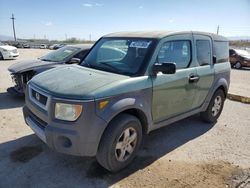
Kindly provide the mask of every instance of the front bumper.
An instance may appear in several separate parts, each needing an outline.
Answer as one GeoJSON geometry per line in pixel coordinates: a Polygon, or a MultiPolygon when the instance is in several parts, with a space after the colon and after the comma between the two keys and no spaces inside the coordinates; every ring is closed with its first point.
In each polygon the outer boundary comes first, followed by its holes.
{"type": "Polygon", "coordinates": [[[48,107],[46,111],[29,99],[29,94],[27,91],[26,96],[26,104],[23,108],[23,113],[26,124],[34,131],[37,136],[51,148],[59,152],[79,156],[95,156],[97,152],[99,143],[103,132],[106,126],[107,126],[107,122],[100,118],[95,114],[95,102],[93,101],[83,104],[84,108],[84,111],[79,118],[79,119],[74,122],[68,122],[54,119],[54,104],[57,102],[63,102],[61,99],[51,98],[48,107]]]}
{"type": "Polygon", "coordinates": [[[39,138],[51,148],[59,152],[60,152],[73,155],[83,156],[87,156],[92,155],[92,152],[87,152],[87,146],[85,142],[81,142],[79,137],[80,137],[77,131],[60,128],[57,128],[52,125],[44,125],[45,123],[35,115],[25,106],[23,108],[23,112],[26,124],[30,127],[39,138]],[[82,148],[82,150],[79,149],[82,148]]]}
{"type": "Polygon", "coordinates": [[[250,67],[250,60],[246,60],[242,61],[242,66],[245,67],[250,67]]]}
{"type": "Polygon", "coordinates": [[[2,53],[2,54],[5,60],[6,59],[13,59],[19,56],[19,52],[14,52],[9,51],[2,53]]]}

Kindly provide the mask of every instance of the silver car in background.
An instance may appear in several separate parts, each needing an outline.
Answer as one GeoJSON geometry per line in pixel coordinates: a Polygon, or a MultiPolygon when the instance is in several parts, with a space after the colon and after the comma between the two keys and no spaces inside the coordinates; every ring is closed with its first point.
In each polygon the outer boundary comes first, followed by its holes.
{"type": "Polygon", "coordinates": [[[16,47],[8,45],[3,44],[5,43],[0,42],[0,60],[13,59],[14,59],[19,56],[19,52],[18,52],[16,47]]]}

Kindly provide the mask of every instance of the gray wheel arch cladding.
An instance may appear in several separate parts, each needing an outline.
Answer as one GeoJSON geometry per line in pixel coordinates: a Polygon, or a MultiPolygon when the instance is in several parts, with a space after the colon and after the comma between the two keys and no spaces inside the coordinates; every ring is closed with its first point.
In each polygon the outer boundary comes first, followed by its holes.
{"type": "Polygon", "coordinates": [[[203,111],[205,111],[207,108],[211,99],[214,94],[218,89],[222,89],[225,95],[226,98],[228,90],[229,89],[229,85],[228,81],[224,78],[220,78],[215,82],[214,82],[213,86],[210,88],[212,88],[209,92],[206,99],[203,107],[203,111]]]}
{"type": "MultiPolygon", "coordinates": [[[[103,131],[104,134],[104,132],[108,126],[110,121],[115,117],[120,114],[123,113],[127,113],[135,116],[141,121],[143,132],[147,133],[148,131],[148,125],[150,124],[151,112],[151,102],[150,104],[146,102],[145,103],[145,99],[127,97],[129,98],[123,98],[118,100],[114,100],[112,99],[108,105],[104,110],[97,110],[97,115],[107,122],[107,123],[103,131]]],[[[97,100],[96,105],[96,109],[98,109],[98,105],[99,103],[97,100]]]]}

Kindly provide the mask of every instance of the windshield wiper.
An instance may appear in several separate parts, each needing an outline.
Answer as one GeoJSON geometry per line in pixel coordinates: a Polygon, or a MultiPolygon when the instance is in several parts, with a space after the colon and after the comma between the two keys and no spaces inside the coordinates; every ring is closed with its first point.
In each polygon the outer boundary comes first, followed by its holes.
{"type": "Polygon", "coordinates": [[[48,59],[39,58],[41,59],[39,60],[45,61],[52,62],[52,60],[48,59]]]}
{"type": "Polygon", "coordinates": [[[113,70],[119,72],[120,74],[121,70],[106,62],[97,62],[99,63],[107,66],[108,67],[112,68],[113,70]]]}
{"type": "Polygon", "coordinates": [[[85,61],[82,62],[84,63],[80,65],[95,69],[105,71],[109,71],[114,73],[128,75],[128,73],[120,70],[110,64],[106,62],[97,62],[100,64],[106,65],[106,66],[111,68],[113,70],[108,69],[108,70],[101,66],[95,66],[85,61]]]}

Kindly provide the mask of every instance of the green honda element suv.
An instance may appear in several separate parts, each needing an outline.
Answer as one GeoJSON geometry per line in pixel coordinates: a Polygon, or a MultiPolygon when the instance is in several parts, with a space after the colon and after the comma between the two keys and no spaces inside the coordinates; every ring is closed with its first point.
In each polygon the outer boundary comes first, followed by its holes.
{"type": "Polygon", "coordinates": [[[102,166],[110,171],[115,172],[127,166],[132,161],[140,147],[143,136],[154,130],[195,114],[200,113],[201,118],[207,122],[214,123],[220,115],[229,88],[230,76],[229,49],[227,39],[218,35],[200,32],[122,32],[107,35],[98,40],[80,65],[70,65],[50,70],[35,76],[28,84],[26,91],[26,103],[23,109],[25,121],[41,140],[45,142],[50,148],[63,153],[81,156],[96,156],[97,160],[102,166]]]}

